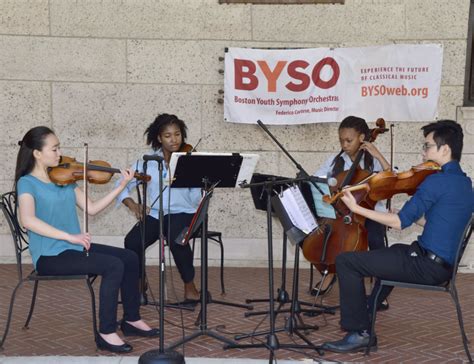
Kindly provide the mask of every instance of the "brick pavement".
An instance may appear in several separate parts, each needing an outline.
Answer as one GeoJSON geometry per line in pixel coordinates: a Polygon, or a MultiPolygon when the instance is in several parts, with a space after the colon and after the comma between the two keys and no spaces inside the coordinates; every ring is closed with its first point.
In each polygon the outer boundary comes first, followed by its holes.
{"type": "MultiPolygon", "coordinates": [[[[392,363],[461,363],[466,361],[453,304],[448,294],[432,293],[396,288],[390,299],[390,309],[377,315],[378,351],[366,357],[361,354],[336,354],[327,352],[322,359],[313,350],[297,351],[279,350],[275,352],[277,359],[302,359],[309,356],[330,361],[392,363]]],[[[22,330],[22,325],[27,315],[32,286],[28,283],[18,292],[12,325],[4,350],[0,355],[11,356],[38,356],[51,355],[88,356],[108,356],[113,354],[97,351],[92,337],[89,295],[83,282],[42,282],[38,296],[37,306],[29,330],[22,330]]],[[[259,268],[225,268],[225,278],[227,295],[221,298],[217,268],[210,268],[209,290],[215,299],[243,303],[246,298],[267,297],[267,270],[259,268]]],[[[211,303],[208,307],[208,327],[231,339],[235,333],[245,333],[253,331],[258,323],[264,320],[258,330],[268,329],[268,320],[261,316],[245,318],[243,309],[211,303]]],[[[265,348],[223,350],[221,342],[209,337],[201,337],[186,344],[184,349],[186,357],[231,358],[245,358],[268,359],[268,352],[265,348]]],[[[198,311],[191,312],[166,309],[165,342],[167,346],[180,339],[183,331],[180,327],[183,321],[186,335],[195,332],[194,324],[198,311]]],[[[317,345],[327,340],[338,339],[342,334],[338,326],[339,313],[335,315],[303,316],[305,323],[319,326],[319,330],[307,333],[310,341],[317,345]]],[[[458,285],[467,334],[474,342],[474,274],[460,274],[458,285]]],[[[0,265],[0,329],[3,331],[10,295],[16,282],[15,265],[0,265]]],[[[130,338],[135,350],[130,355],[136,356],[158,347],[158,339],[130,338]]],[[[309,270],[302,270],[301,275],[300,299],[312,302],[312,297],[308,293],[309,270]]],[[[182,286],[175,270],[168,276],[169,297],[173,296],[173,281],[178,299],[182,294],[182,286]]],[[[144,318],[154,326],[158,324],[158,314],[154,306],[144,306],[141,311],[144,318]]],[[[276,334],[280,343],[304,342],[283,332],[276,334]]],[[[323,301],[330,306],[338,303],[337,288],[323,301]]],[[[151,286],[157,292],[157,267],[150,267],[151,286]]],[[[276,326],[281,328],[287,314],[279,314],[276,326]]],[[[257,303],[254,309],[263,310],[268,308],[268,304],[257,303]]],[[[280,272],[277,268],[275,272],[275,282],[280,284],[280,272]]],[[[291,271],[289,269],[287,287],[291,287],[291,271]]],[[[471,342],[470,349],[474,353],[474,346],[471,342]]],[[[99,282],[95,283],[96,292],[99,282]]]]}

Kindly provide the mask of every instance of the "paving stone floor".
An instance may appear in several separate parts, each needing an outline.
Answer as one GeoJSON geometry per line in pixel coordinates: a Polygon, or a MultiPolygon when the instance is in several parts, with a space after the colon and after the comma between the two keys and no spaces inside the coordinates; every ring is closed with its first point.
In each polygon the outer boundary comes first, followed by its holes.
{"type": "MultiPolygon", "coordinates": [[[[322,357],[313,349],[279,349],[275,351],[276,358],[282,360],[299,360],[312,358],[316,361],[393,363],[458,363],[467,362],[463,348],[453,303],[447,294],[425,292],[406,289],[396,289],[390,298],[390,309],[379,314],[377,319],[378,351],[367,357],[362,354],[336,354],[328,352],[322,357]]],[[[89,294],[83,282],[43,282],[39,290],[36,309],[29,330],[21,329],[28,311],[32,288],[32,284],[26,283],[17,294],[11,330],[0,358],[18,356],[113,356],[109,353],[96,350],[92,334],[89,294]]],[[[244,303],[247,298],[268,297],[268,274],[265,268],[225,268],[226,296],[221,296],[217,268],[212,267],[209,271],[209,289],[214,299],[230,302],[244,303]]],[[[213,332],[232,340],[236,334],[269,329],[268,316],[244,317],[245,309],[213,303],[207,306],[207,326],[213,332]]],[[[202,336],[178,348],[187,357],[268,359],[269,351],[265,348],[238,349],[224,350],[222,342],[208,336],[202,336]]],[[[180,340],[183,334],[188,335],[196,332],[195,322],[199,311],[199,304],[194,312],[166,308],[165,313],[165,347],[180,340]]],[[[306,324],[317,325],[320,329],[307,331],[307,338],[315,345],[340,338],[343,334],[338,325],[339,312],[334,315],[322,314],[313,317],[301,316],[306,324]]],[[[458,286],[467,334],[471,339],[470,350],[474,351],[474,274],[458,274],[458,286]]],[[[11,293],[17,281],[15,265],[3,264],[0,268],[0,331],[4,328],[11,293]]],[[[159,339],[130,338],[129,342],[135,347],[130,356],[138,356],[150,350],[158,349],[159,339]]],[[[169,300],[181,299],[183,286],[174,267],[168,274],[167,281],[169,300]]],[[[313,297],[308,294],[309,270],[303,268],[300,275],[299,299],[313,304],[313,297]]],[[[154,326],[158,326],[159,316],[156,307],[149,305],[141,307],[142,317],[154,326]]],[[[283,331],[276,335],[281,344],[305,344],[300,338],[283,331]]],[[[157,267],[148,267],[151,291],[158,292],[158,274],[157,267]]],[[[337,287],[322,301],[326,305],[338,305],[337,287]]],[[[278,314],[276,328],[283,327],[289,313],[278,314]]],[[[291,292],[292,269],[288,269],[286,289],[291,292]]],[[[254,303],[254,310],[268,310],[268,303],[254,303]]],[[[279,287],[281,271],[275,268],[275,284],[279,287]]],[[[265,343],[265,336],[253,339],[254,343],[265,343]]],[[[252,343],[249,338],[238,343],[252,343]]],[[[100,281],[94,284],[97,293],[100,281]]],[[[199,285],[199,267],[196,274],[199,285]]]]}

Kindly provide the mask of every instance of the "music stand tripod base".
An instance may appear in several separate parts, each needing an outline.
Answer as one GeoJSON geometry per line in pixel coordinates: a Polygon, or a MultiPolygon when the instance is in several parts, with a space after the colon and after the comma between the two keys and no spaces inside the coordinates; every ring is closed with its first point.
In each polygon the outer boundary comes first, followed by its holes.
{"type": "MultiPolygon", "coordinates": [[[[297,281],[298,277],[295,274],[293,280],[293,292],[292,313],[288,325],[290,327],[276,330],[275,327],[274,290],[273,269],[273,253],[272,230],[272,208],[271,199],[267,197],[266,201],[267,209],[267,230],[268,252],[269,303],[270,330],[265,334],[268,334],[266,343],[250,344],[226,344],[223,349],[243,348],[266,348],[270,350],[270,361],[273,361],[274,350],[281,349],[307,349],[316,350],[319,355],[324,355],[323,350],[309,341],[304,335],[300,333],[294,325],[295,311],[295,303],[297,299],[296,293],[298,288],[297,281]],[[276,332],[288,331],[290,334],[294,334],[301,338],[306,343],[305,345],[293,344],[280,344],[276,335],[276,332]]],[[[275,186],[281,184],[286,183],[286,181],[279,181],[272,180],[262,182],[243,185],[245,187],[263,186],[266,190],[267,196],[271,196],[275,186]]],[[[299,247],[296,245],[295,268],[296,272],[299,267],[299,247]]]]}
{"type": "Polygon", "coordinates": [[[241,172],[246,169],[250,170],[250,177],[256,164],[257,155],[246,155],[227,153],[222,154],[212,153],[173,153],[170,162],[170,176],[173,181],[172,187],[202,188],[205,193],[182,243],[188,243],[191,236],[200,228],[201,232],[201,308],[198,319],[198,330],[192,334],[171,345],[168,350],[175,348],[200,336],[208,336],[232,346],[233,341],[207,328],[207,303],[214,303],[251,309],[252,306],[213,300],[208,292],[208,267],[207,214],[210,199],[214,188],[234,188],[238,186],[239,178],[250,178],[241,172]]]}

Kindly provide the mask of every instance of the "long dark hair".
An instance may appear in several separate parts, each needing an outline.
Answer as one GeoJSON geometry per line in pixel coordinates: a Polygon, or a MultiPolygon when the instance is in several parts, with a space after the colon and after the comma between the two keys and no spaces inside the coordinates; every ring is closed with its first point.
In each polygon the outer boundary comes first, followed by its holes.
{"type": "Polygon", "coordinates": [[[181,132],[182,138],[182,143],[184,144],[187,137],[187,128],[184,122],[175,115],[169,114],[163,113],[165,114],[160,114],[155,118],[154,122],[149,125],[144,134],[147,139],[147,145],[151,145],[152,149],[156,151],[163,145],[159,142],[158,137],[164,130],[168,126],[173,124],[178,126],[181,132]]]}
{"type": "Polygon", "coordinates": [[[31,129],[25,134],[22,140],[18,142],[20,149],[18,153],[17,158],[15,174],[15,189],[18,181],[21,177],[30,173],[33,169],[35,165],[35,159],[33,153],[34,150],[42,150],[44,146],[46,137],[49,135],[54,133],[51,129],[45,126],[39,126],[31,129]]]}
{"type": "MultiPolygon", "coordinates": [[[[353,129],[360,134],[363,134],[366,138],[369,134],[370,130],[365,120],[361,118],[353,116],[347,116],[340,124],[338,130],[345,129],[353,129]]],[[[333,160],[332,164],[333,168],[332,171],[332,175],[335,176],[344,170],[344,159],[342,158],[343,150],[341,150],[336,156],[333,160]]],[[[372,173],[374,164],[373,158],[371,154],[364,151],[364,168],[372,173]]]]}

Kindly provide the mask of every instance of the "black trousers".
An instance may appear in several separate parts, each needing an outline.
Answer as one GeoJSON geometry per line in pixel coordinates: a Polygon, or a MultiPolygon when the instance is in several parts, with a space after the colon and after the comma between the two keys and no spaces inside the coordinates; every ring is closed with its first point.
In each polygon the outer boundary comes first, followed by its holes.
{"type": "Polygon", "coordinates": [[[99,299],[99,332],[106,334],[115,333],[117,326],[117,314],[118,294],[120,289],[124,314],[123,319],[127,321],[136,321],[140,319],[139,308],[139,295],[137,282],[138,278],[138,258],[135,253],[126,249],[97,244],[91,244],[88,257],[84,251],[67,250],[56,256],[41,256],[37,262],[36,269],[39,275],[71,275],[90,274],[101,275],[101,281],[99,299]]]}
{"type": "Polygon", "coordinates": [[[385,247],[385,238],[386,226],[384,225],[369,219],[365,219],[365,227],[368,233],[368,245],[370,250],[380,249],[385,247]]]}
{"type": "MultiPolygon", "coordinates": [[[[190,224],[194,214],[178,213],[180,214],[173,214],[165,215],[163,223],[164,232],[164,236],[167,240],[169,231],[170,239],[168,243],[175,262],[184,284],[193,281],[195,273],[193,262],[193,253],[189,245],[190,244],[182,245],[175,242],[181,239],[182,235],[190,224]],[[170,222],[170,228],[168,232],[168,222],[170,222]]],[[[139,258],[139,276],[141,276],[142,268],[142,259],[141,226],[141,222],[137,222],[125,238],[125,247],[135,252],[139,258]]],[[[160,231],[159,220],[147,215],[145,225],[146,230],[145,237],[145,245],[144,250],[157,241],[160,237],[160,231]]]]}
{"type": "MultiPolygon", "coordinates": [[[[384,248],[386,247],[385,240],[386,230],[386,226],[384,225],[369,219],[365,219],[365,227],[368,233],[368,245],[370,251],[378,249],[384,248]]],[[[372,292],[377,292],[380,286],[380,281],[376,279],[372,292]]],[[[378,304],[382,302],[388,297],[390,292],[388,292],[383,299],[379,299],[378,304]]]]}
{"type": "MultiPolygon", "coordinates": [[[[376,277],[376,279],[384,279],[423,284],[440,284],[448,280],[451,276],[450,270],[421,255],[411,256],[412,252],[417,251],[418,245],[414,243],[413,245],[396,244],[388,248],[377,249],[366,252],[349,252],[340,254],[336,259],[336,268],[339,278],[341,317],[341,327],[349,331],[357,331],[370,329],[369,316],[376,291],[375,288],[368,300],[365,291],[364,277],[376,277]]],[[[393,287],[384,287],[380,297],[380,301],[384,300],[391,291],[393,287]]]]}

